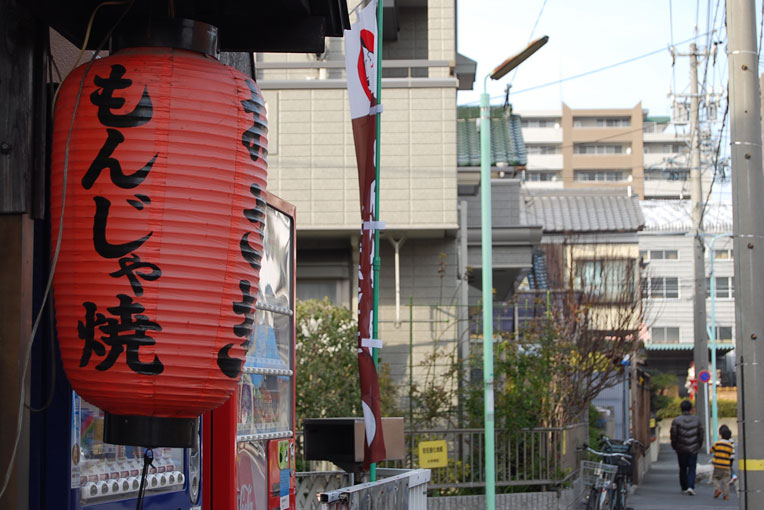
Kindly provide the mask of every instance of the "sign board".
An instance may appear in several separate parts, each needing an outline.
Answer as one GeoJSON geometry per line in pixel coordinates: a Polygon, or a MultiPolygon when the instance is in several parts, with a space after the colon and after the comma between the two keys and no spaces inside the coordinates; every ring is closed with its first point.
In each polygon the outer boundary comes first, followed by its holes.
{"type": "Polygon", "coordinates": [[[420,442],[418,446],[419,460],[419,464],[420,468],[428,468],[447,467],[447,444],[445,440],[437,440],[435,441],[426,441],[420,442]]]}
{"type": "Polygon", "coordinates": [[[709,371],[707,370],[701,370],[699,374],[699,380],[704,383],[708,383],[711,379],[711,375],[709,371]]]}

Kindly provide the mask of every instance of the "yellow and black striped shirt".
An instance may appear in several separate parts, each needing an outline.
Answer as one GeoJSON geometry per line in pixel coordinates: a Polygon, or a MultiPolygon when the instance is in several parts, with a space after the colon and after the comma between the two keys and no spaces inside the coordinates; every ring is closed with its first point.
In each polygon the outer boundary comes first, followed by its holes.
{"type": "Polygon", "coordinates": [[[732,459],[734,451],[733,444],[729,441],[724,439],[720,439],[712,445],[711,451],[713,454],[713,458],[712,462],[715,468],[730,469],[732,463],[732,459]]]}

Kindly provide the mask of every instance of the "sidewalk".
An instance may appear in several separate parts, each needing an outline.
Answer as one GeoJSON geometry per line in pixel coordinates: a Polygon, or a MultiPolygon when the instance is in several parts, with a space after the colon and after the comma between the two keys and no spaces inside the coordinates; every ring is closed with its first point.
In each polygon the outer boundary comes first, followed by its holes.
{"type": "MultiPolygon", "coordinates": [[[[690,496],[682,493],[679,485],[677,460],[676,455],[669,444],[661,444],[659,457],[634,493],[628,500],[627,505],[635,510],[667,510],[700,509],[706,510],[739,508],[739,500],[734,491],[734,485],[730,489],[730,499],[725,501],[720,497],[713,500],[713,486],[708,483],[709,477],[696,482],[695,488],[696,496],[690,496]]],[[[698,466],[710,462],[710,456],[703,453],[698,456],[698,466]]]]}

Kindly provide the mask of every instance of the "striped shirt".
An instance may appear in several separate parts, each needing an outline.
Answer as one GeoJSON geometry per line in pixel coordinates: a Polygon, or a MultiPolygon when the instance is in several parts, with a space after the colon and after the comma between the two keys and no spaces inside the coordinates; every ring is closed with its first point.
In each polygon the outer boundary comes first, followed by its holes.
{"type": "Polygon", "coordinates": [[[712,462],[714,467],[722,469],[730,469],[734,450],[732,443],[728,440],[720,439],[712,446],[711,451],[713,454],[713,458],[712,462]]]}

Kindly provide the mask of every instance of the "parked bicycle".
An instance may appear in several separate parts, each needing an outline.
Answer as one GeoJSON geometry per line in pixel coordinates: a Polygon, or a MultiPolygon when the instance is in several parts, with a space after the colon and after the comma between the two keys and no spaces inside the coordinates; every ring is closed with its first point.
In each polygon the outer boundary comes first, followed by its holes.
{"type": "Polygon", "coordinates": [[[581,461],[581,477],[584,488],[584,498],[582,502],[582,508],[586,510],[625,510],[625,497],[622,497],[623,493],[624,479],[619,474],[621,465],[631,465],[631,458],[626,453],[615,453],[593,450],[587,443],[582,446],[589,452],[599,457],[601,461],[581,461]],[[615,505],[624,505],[619,507],[615,505]]]}
{"type": "Polygon", "coordinates": [[[601,447],[605,453],[614,454],[620,454],[628,457],[617,459],[613,458],[618,468],[618,472],[614,480],[612,510],[627,510],[626,502],[630,493],[634,472],[636,466],[635,457],[635,450],[640,449],[643,453],[645,449],[643,444],[634,438],[630,438],[624,441],[610,439],[604,435],[600,436],[601,447]]]}

